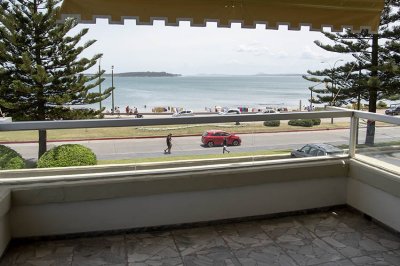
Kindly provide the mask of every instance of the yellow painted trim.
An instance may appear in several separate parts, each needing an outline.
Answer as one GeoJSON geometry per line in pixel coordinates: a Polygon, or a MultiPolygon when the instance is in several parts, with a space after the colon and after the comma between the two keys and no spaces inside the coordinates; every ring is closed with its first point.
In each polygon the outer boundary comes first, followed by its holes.
{"type": "Polygon", "coordinates": [[[365,28],[376,32],[379,25],[381,12],[384,5],[384,0],[251,0],[167,0],[63,0],[60,17],[73,16],[78,17],[82,23],[95,23],[95,18],[109,18],[111,24],[118,23],[122,24],[124,19],[137,19],[137,24],[151,25],[153,21],[161,19],[166,21],[166,25],[179,25],[179,20],[191,21],[192,26],[205,26],[207,21],[218,22],[219,27],[230,27],[232,22],[242,23],[242,27],[254,28],[256,24],[266,24],[266,28],[277,29],[279,25],[288,25],[290,29],[298,30],[302,26],[310,26],[312,30],[320,30],[324,27],[330,27],[335,31],[340,31],[344,28],[352,27],[355,32],[365,28]]]}

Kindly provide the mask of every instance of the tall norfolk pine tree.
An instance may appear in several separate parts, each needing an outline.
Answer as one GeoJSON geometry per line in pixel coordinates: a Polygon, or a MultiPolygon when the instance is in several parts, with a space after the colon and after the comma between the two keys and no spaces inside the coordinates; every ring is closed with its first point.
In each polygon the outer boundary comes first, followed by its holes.
{"type": "MultiPolygon", "coordinates": [[[[0,108],[17,120],[34,120],[90,118],[100,114],[101,110],[96,111],[87,109],[72,109],[67,107],[71,105],[80,105],[97,103],[109,97],[113,87],[101,93],[89,91],[104,80],[98,77],[105,72],[92,76],[83,75],[83,72],[94,66],[101,55],[96,55],[89,59],[78,56],[96,41],[89,41],[82,45],[78,45],[81,39],[89,30],[84,29],[74,36],[67,35],[77,24],[76,20],[68,19],[63,23],[57,23],[57,16],[60,0],[12,0],[6,1],[0,0],[0,108]]],[[[39,131],[39,158],[46,150],[46,131],[39,131]]]]}
{"type": "MultiPolygon", "coordinates": [[[[315,92],[319,93],[318,98],[315,102],[320,103],[333,103],[337,105],[363,100],[367,101],[369,105],[369,112],[376,112],[376,105],[378,100],[383,99],[398,99],[400,95],[400,73],[397,67],[400,63],[400,41],[399,12],[400,0],[386,0],[384,9],[382,13],[379,31],[377,34],[371,34],[366,31],[359,33],[353,33],[348,30],[344,33],[325,33],[323,34],[335,44],[332,45],[323,43],[319,41],[315,41],[316,45],[327,51],[345,54],[352,54],[355,60],[337,68],[333,69],[326,69],[319,71],[307,71],[313,77],[305,76],[304,78],[316,82],[320,80],[325,80],[330,84],[327,88],[318,90],[314,89],[315,92]]],[[[366,144],[374,144],[375,125],[375,121],[368,121],[367,129],[366,144]]]]}

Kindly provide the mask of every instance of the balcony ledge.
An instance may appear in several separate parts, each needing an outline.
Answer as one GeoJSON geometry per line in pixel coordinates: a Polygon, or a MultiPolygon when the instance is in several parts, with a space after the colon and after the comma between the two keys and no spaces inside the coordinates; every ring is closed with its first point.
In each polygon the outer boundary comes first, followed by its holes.
{"type": "Polygon", "coordinates": [[[268,161],[231,160],[204,166],[197,162],[189,161],[171,164],[165,169],[158,163],[154,170],[147,164],[132,166],[124,166],[124,171],[112,172],[113,166],[108,168],[103,166],[93,169],[68,170],[64,176],[54,175],[59,169],[52,170],[40,177],[38,169],[30,177],[28,172],[16,172],[14,178],[10,171],[1,180],[3,187],[0,192],[0,229],[4,237],[0,238],[0,254],[11,238],[68,234],[136,228],[229,219],[303,210],[348,204],[367,214],[394,229],[399,231],[400,218],[397,211],[400,201],[400,176],[344,156],[337,158],[284,159],[268,161]],[[381,206],[391,206],[389,211],[381,206]],[[109,170],[100,174],[100,169],[109,170]]]}
{"type": "MultiPolygon", "coordinates": [[[[140,197],[160,194],[189,192],[242,187],[247,186],[254,186],[271,183],[291,182],[314,179],[341,177],[347,176],[348,170],[348,158],[330,158],[320,159],[310,158],[297,160],[289,159],[259,162],[241,162],[225,164],[176,167],[161,169],[148,169],[133,171],[126,171],[107,173],[85,173],[56,176],[14,178],[10,177],[2,181],[12,187],[13,206],[26,205],[35,205],[53,203],[60,203],[110,199],[129,197],[140,197]]],[[[90,172],[91,168],[86,170],[90,172]]]]}

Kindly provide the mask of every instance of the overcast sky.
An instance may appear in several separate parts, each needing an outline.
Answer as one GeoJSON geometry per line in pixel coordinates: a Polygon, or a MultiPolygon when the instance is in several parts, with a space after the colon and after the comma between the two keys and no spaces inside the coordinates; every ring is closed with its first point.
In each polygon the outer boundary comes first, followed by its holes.
{"type": "Polygon", "coordinates": [[[310,32],[307,28],[300,31],[288,31],[284,26],[277,30],[264,30],[261,25],[255,29],[242,29],[239,24],[234,24],[232,28],[217,28],[215,23],[208,23],[207,27],[190,27],[188,23],[184,22],[178,27],[164,26],[164,21],[157,21],[154,26],[137,26],[134,20],[126,20],[124,25],[109,25],[107,20],[98,19],[96,24],[80,24],[75,30],[89,27],[89,31],[84,40],[94,39],[98,41],[82,55],[87,57],[97,53],[103,53],[101,65],[109,73],[113,64],[116,72],[145,71],[163,71],[187,75],[210,74],[222,74],[249,75],[261,73],[273,74],[284,73],[305,73],[309,69],[319,69],[330,66],[320,62],[325,61],[333,65],[336,60],[349,58],[343,55],[325,52],[314,44],[314,40],[320,40],[326,43],[325,37],[320,32],[310,32]]]}

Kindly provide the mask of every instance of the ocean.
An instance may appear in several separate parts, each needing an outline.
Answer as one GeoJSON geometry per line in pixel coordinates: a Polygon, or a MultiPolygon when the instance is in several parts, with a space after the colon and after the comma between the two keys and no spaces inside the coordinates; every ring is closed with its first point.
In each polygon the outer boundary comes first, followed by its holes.
{"type": "MultiPolygon", "coordinates": [[[[276,76],[191,76],[169,77],[114,77],[114,83],[115,89],[114,93],[115,105],[120,107],[122,112],[128,104],[131,108],[136,107],[142,112],[150,110],[155,107],[179,107],[196,111],[202,111],[206,108],[213,108],[217,106],[232,108],[241,107],[258,108],[267,107],[281,107],[298,108],[301,100],[303,105],[309,105],[310,92],[308,88],[314,84],[305,80],[300,75],[286,76],[278,75],[276,76]]],[[[106,77],[106,79],[102,84],[102,89],[111,87],[111,77],[106,77]]],[[[111,108],[111,96],[102,103],[109,111],[111,108]]],[[[93,107],[98,109],[98,105],[93,107]]]]}

